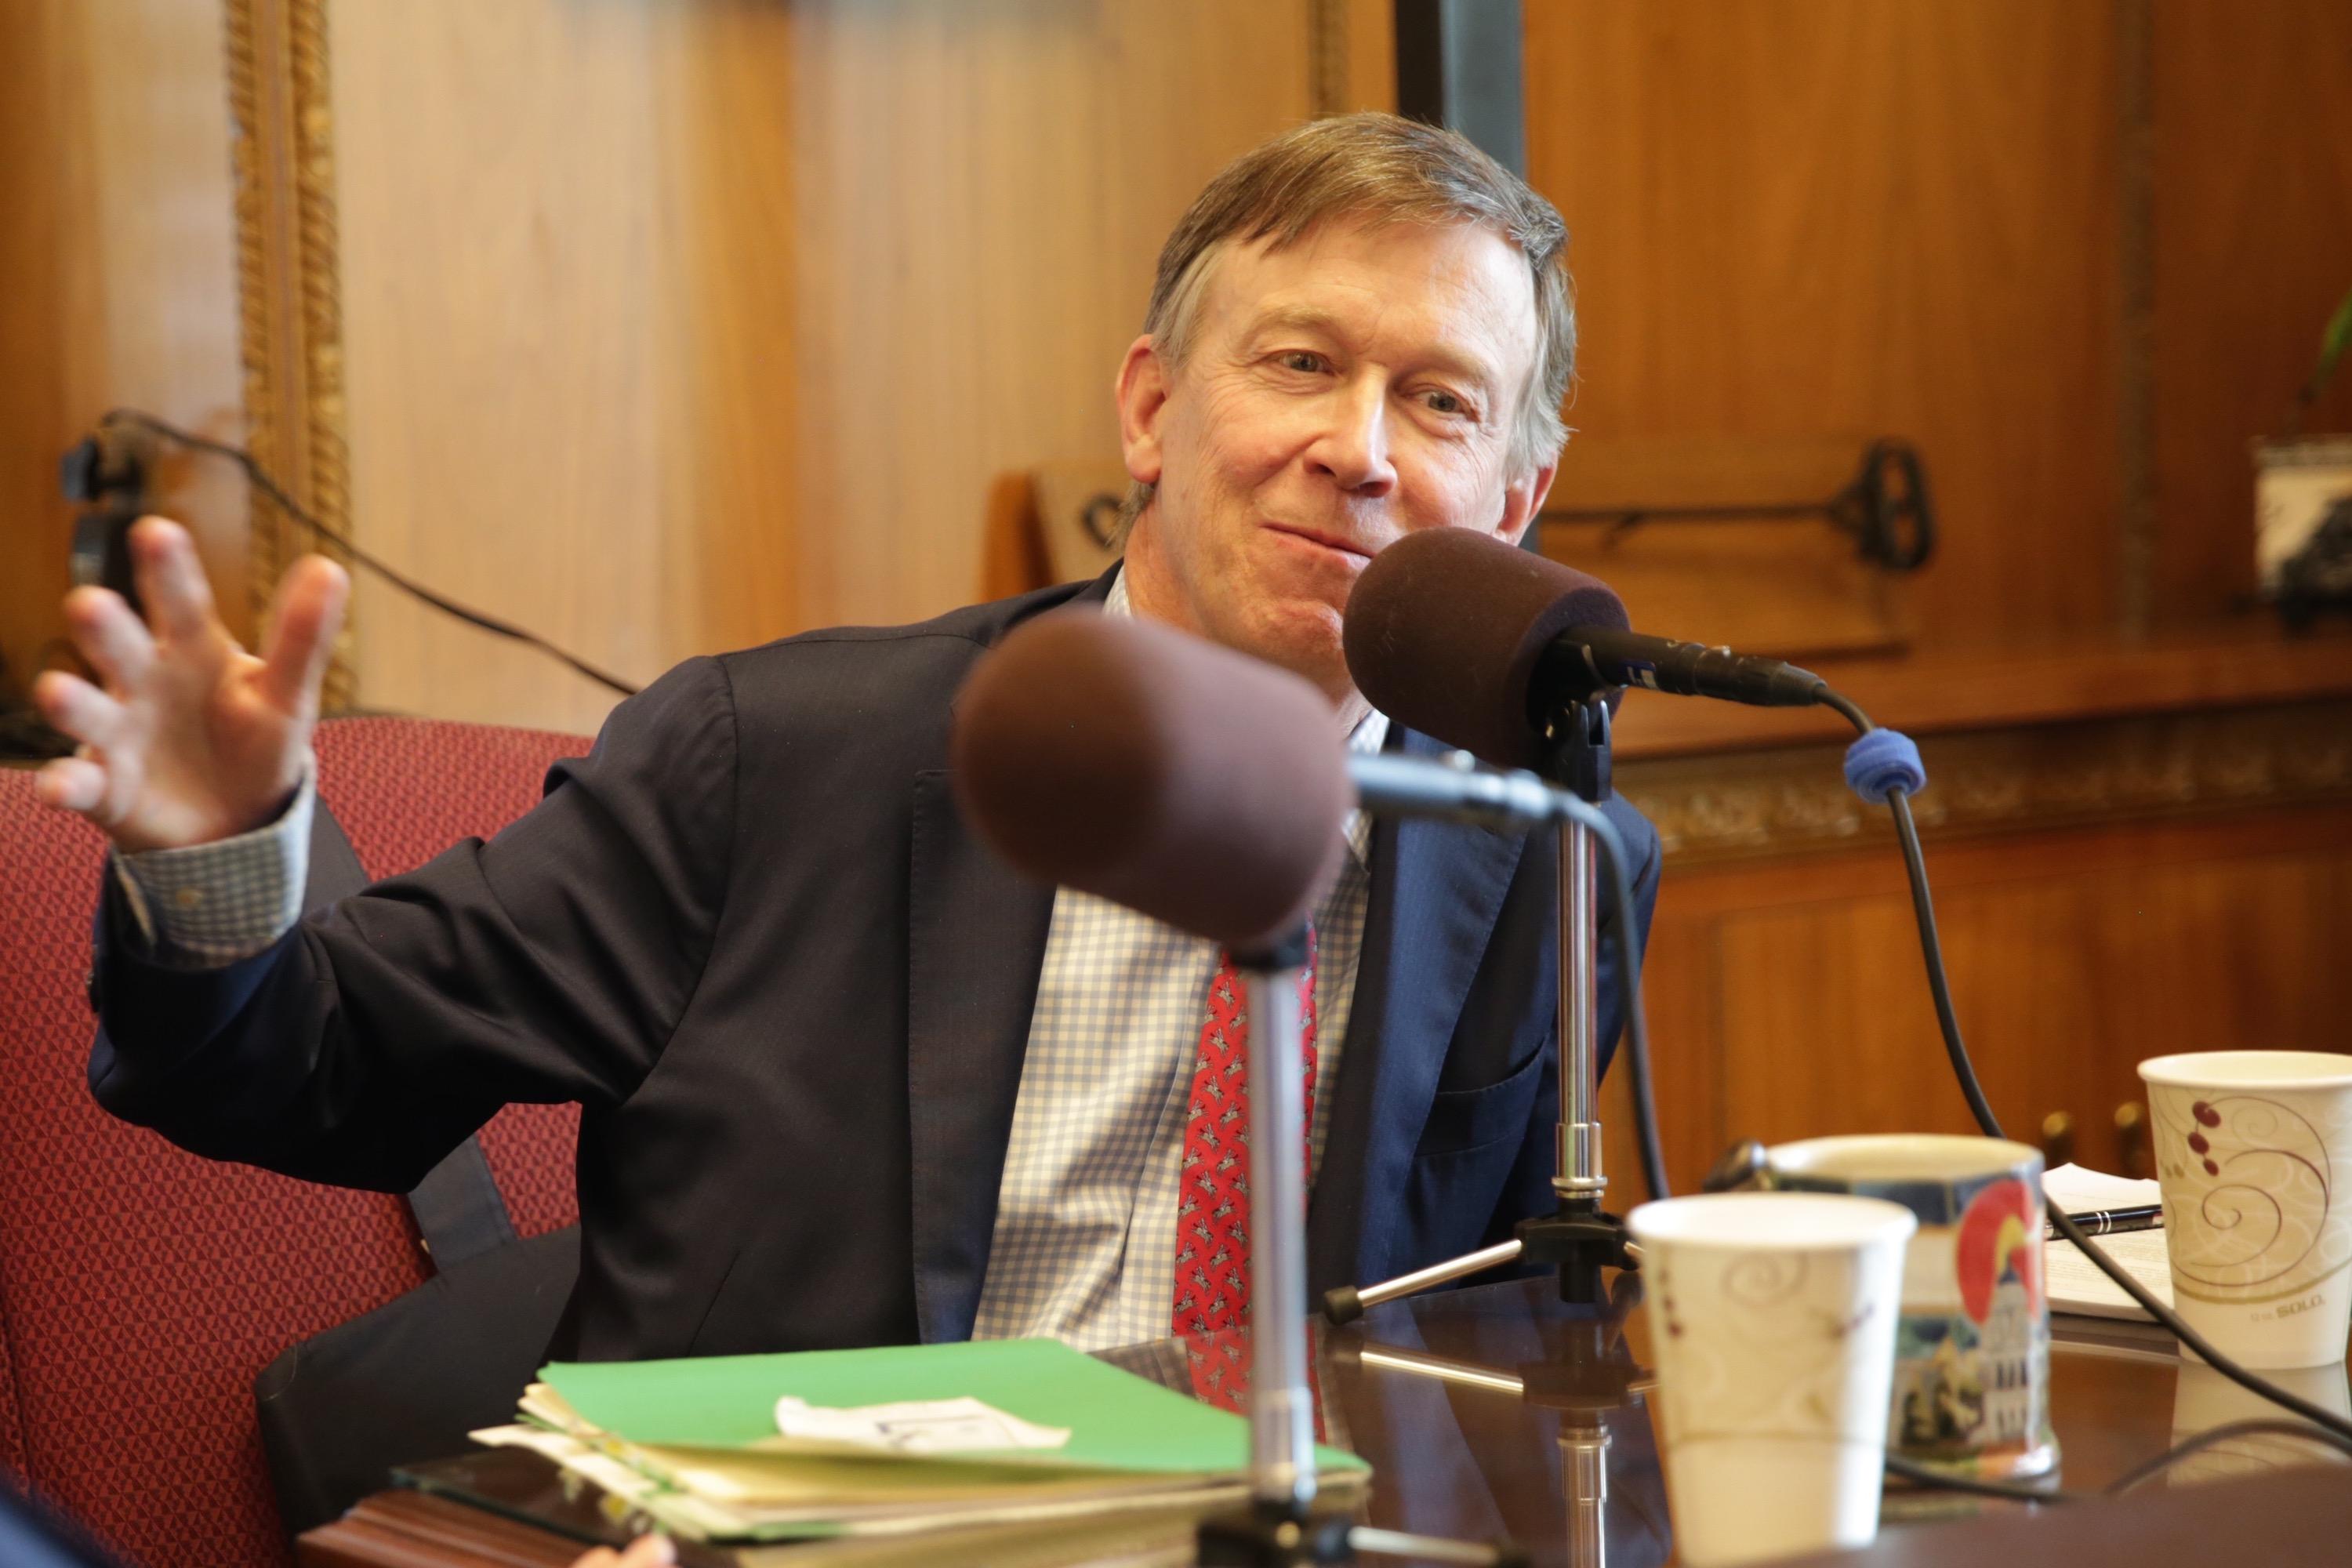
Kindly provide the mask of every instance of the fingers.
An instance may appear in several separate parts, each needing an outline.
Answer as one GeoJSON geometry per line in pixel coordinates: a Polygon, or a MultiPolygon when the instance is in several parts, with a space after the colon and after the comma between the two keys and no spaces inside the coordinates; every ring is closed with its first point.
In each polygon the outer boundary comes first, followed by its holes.
{"type": "Polygon", "coordinates": [[[121,596],[104,588],[82,587],[69,594],[64,603],[68,630],[79,651],[110,686],[120,689],[138,685],[152,665],[155,645],[143,623],[121,596]]]}
{"type": "Polygon", "coordinates": [[[640,1537],[623,1552],[617,1553],[609,1547],[597,1548],[583,1555],[572,1564],[572,1568],[666,1568],[676,1562],[674,1546],[667,1537],[657,1534],[648,1534],[640,1537]]]}
{"type": "Polygon", "coordinates": [[[89,816],[100,809],[104,801],[107,781],[105,771],[95,763],[80,758],[66,758],[49,762],[37,773],[35,783],[36,798],[51,808],[89,816]]]}
{"type": "Polygon", "coordinates": [[[120,702],[78,677],[60,671],[47,671],[35,681],[32,694],[37,712],[54,728],[89,746],[102,749],[111,743],[121,730],[125,713],[120,702]]]}
{"type": "Polygon", "coordinates": [[[191,538],[184,529],[165,519],[149,516],[133,524],[130,536],[135,585],[158,638],[194,643],[214,632],[217,626],[211,592],[191,538]]]}
{"type": "Polygon", "coordinates": [[[342,568],[321,556],[309,556],[297,563],[281,582],[271,613],[271,625],[264,645],[265,665],[259,679],[262,690],[280,710],[307,717],[315,714],[318,697],[348,599],[350,584],[342,568]]]}

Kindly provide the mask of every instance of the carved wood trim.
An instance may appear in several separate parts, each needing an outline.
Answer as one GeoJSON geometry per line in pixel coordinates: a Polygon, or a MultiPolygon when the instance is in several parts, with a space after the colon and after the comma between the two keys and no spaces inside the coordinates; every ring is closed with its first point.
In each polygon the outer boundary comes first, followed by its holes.
{"type": "MultiPolygon", "coordinates": [[[[1921,742],[1930,783],[1914,805],[1922,826],[1948,834],[1999,833],[2170,816],[2217,814],[2352,799],[2352,702],[2341,700],[1929,736],[1921,742]]],[[[1832,745],[1719,757],[1624,762],[1616,768],[1616,787],[1657,824],[1668,856],[1678,866],[1880,846],[1885,814],[1862,803],[1843,783],[1841,748],[1832,745]]]]}
{"type": "MultiPolygon", "coordinates": [[[[350,537],[350,510],[326,0],[225,0],[225,51],[230,104],[244,388],[248,447],[259,464],[331,531],[350,537]]],[[[317,541],[257,489],[251,499],[248,583],[259,623],[283,570],[312,547],[350,563],[342,548],[317,541]]],[[[323,703],[330,711],[354,705],[353,622],[348,616],[324,682],[323,703]]]]}

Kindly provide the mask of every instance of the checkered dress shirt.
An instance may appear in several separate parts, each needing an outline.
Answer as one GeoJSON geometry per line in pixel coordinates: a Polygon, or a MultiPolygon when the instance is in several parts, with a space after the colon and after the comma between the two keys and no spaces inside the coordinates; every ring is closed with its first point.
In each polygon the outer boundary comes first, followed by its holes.
{"type": "MultiPolygon", "coordinates": [[[[1056,892],[1013,1118],[974,1337],[1049,1336],[1088,1349],[1154,1340],[1169,1332],[1187,1101],[1208,985],[1219,963],[1219,948],[1118,905],[1066,889],[1056,892]]],[[[157,960],[189,966],[221,965],[264,951],[299,919],[315,788],[308,773],[293,804],[275,824],[213,845],[118,856],[114,863],[134,916],[157,960]]],[[[1352,812],[1344,826],[1352,852],[1316,916],[1318,1082],[1335,1087],[1359,966],[1369,892],[1369,822],[1352,812]]],[[[1351,752],[1378,752],[1389,721],[1374,711],[1348,738],[1351,752]]],[[[1319,1162],[1332,1093],[1318,1094],[1310,1149],[1319,1162]]],[[[1129,614],[1123,574],[1104,606],[1109,615],[1129,614]]]]}
{"type": "Polygon", "coordinates": [[[200,846],[114,856],[117,877],[152,957],[165,964],[191,968],[221,966],[263,952],[301,917],[314,796],[315,757],[308,763],[294,800],[275,823],[235,837],[200,846]]]}
{"type": "MultiPolygon", "coordinates": [[[[1177,1220],[1189,1096],[1209,985],[1220,963],[1219,947],[1105,900],[1063,888],[1055,894],[974,1337],[1051,1336],[1087,1350],[1165,1337],[1172,1319],[1177,1220]]],[[[1352,853],[1316,916],[1318,1083],[1310,1147],[1319,1159],[1358,972],[1368,900],[1369,823],[1353,812],[1345,825],[1352,853]]],[[[1389,721],[1375,711],[1349,735],[1350,750],[1373,753],[1384,743],[1389,721]]],[[[1123,574],[1105,605],[1108,615],[1129,614],[1123,574]]]]}

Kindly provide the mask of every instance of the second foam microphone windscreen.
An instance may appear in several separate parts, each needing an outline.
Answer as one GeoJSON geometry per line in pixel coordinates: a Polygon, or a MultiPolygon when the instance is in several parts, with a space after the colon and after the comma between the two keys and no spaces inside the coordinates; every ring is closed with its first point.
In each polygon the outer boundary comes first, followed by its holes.
{"type": "Polygon", "coordinates": [[[1344,842],[1339,827],[1353,801],[1336,717],[1325,696],[1297,676],[1166,626],[1066,609],[1021,626],[978,665],[957,700],[950,750],[951,780],[967,815],[992,847],[1026,874],[1117,901],[1240,952],[1285,938],[1309,915],[1336,876],[1344,842]]]}

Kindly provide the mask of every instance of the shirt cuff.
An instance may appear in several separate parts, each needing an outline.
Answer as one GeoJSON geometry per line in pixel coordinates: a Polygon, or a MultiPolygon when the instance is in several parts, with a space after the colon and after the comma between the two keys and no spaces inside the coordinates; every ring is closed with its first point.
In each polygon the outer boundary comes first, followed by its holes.
{"type": "Polygon", "coordinates": [[[291,802],[273,823],[233,837],[198,846],[113,855],[113,868],[150,958],[175,967],[221,967],[266,951],[298,922],[302,912],[311,820],[315,803],[315,758],[310,758],[291,802]]]}

